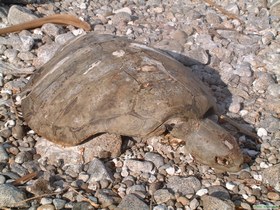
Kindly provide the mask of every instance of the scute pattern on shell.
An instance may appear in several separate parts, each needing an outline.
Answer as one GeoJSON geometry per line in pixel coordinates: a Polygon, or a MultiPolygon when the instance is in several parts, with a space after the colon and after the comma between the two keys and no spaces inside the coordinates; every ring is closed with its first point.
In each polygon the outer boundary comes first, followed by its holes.
{"type": "Polygon", "coordinates": [[[103,132],[114,133],[122,135],[143,137],[153,133],[170,119],[178,117],[185,119],[202,118],[206,111],[215,106],[214,101],[207,88],[192,74],[191,70],[164,53],[160,51],[132,41],[125,38],[116,37],[109,35],[97,35],[90,33],[74,40],[59,50],[51,60],[35,73],[27,85],[26,90],[31,90],[22,102],[22,108],[25,119],[30,127],[36,132],[49,140],[62,145],[75,145],[96,134],[103,132]]]}

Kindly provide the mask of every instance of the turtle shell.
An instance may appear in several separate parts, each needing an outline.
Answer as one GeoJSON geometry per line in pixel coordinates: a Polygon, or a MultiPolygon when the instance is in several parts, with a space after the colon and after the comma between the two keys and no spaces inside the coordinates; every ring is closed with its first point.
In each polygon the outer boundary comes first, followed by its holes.
{"type": "Polygon", "coordinates": [[[202,118],[209,109],[215,106],[214,101],[207,88],[193,74],[190,69],[161,51],[124,38],[107,35],[97,35],[90,33],[74,40],[57,52],[55,56],[35,73],[25,88],[30,91],[22,101],[22,109],[24,117],[27,123],[35,132],[49,140],[62,145],[75,145],[96,134],[106,132],[129,136],[138,136],[143,137],[153,133],[171,119],[178,117],[185,119],[202,118]]]}

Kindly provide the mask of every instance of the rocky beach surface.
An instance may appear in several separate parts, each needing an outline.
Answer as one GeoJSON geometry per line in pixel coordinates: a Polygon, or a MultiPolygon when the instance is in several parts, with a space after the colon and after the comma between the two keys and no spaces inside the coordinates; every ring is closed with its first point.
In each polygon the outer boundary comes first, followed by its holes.
{"type": "MultiPolygon", "coordinates": [[[[48,24],[33,30],[25,30],[0,37],[0,204],[0,208],[39,210],[68,209],[170,210],[217,209],[280,209],[280,30],[280,1],[259,0],[255,1],[185,0],[84,0],[38,1],[26,0],[19,4],[7,4],[0,0],[0,28],[55,14],[65,13],[72,14],[89,23],[96,34],[111,34],[126,37],[164,51],[190,68],[213,92],[220,112],[239,124],[240,130],[226,122],[221,122],[237,139],[246,159],[243,169],[237,173],[223,173],[204,165],[199,164],[189,155],[183,153],[185,145],[172,144],[161,137],[142,139],[125,137],[121,138],[113,134],[103,134],[79,146],[63,148],[50,142],[39,136],[26,125],[21,112],[21,91],[33,73],[52,57],[58,49],[70,40],[86,32],[78,28],[48,24]]],[[[17,3],[21,0],[16,0],[9,3],[17,3]]]]}

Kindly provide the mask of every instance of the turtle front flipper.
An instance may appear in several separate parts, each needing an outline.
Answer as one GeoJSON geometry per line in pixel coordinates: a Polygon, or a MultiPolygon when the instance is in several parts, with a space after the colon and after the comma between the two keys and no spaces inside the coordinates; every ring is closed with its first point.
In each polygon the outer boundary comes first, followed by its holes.
{"type": "Polygon", "coordinates": [[[185,139],[186,143],[186,153],[190,153],[198,162],[208,165],[221,171],[235,172],[239,171],[242,167],[243,161],[243,156],[238,144],[235,138],[231,134],[221,127],[212,121],[206,118],[201,120],[190,120],[174,125],[171,131],[171,135],[178,138],[185,139]]]}

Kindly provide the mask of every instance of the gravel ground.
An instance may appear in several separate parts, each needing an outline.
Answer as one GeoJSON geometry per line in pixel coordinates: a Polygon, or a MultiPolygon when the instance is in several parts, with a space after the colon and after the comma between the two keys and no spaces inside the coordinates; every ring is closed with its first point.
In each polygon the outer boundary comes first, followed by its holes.
{"type": "Polygon", "coordinates": [[[217,1],[181,0],[123,0],[119,1],[81,0],[62,0],[54,2],[32,1],[43,4],[6,5],[2,4],[0,9],[1,27],[57,13],[75,14],[92,25],[93,30],[98,34],[113,34],[126,37],[162,49],[191,68],[213,91],[220,111],[239,123],[242,128],[257,134],[259,141],[252,137],[243,135],[230,125],[224,124],[237,138],[246,158],[243,170],[238,173],[220,173],[204,165],[197,164],[189,155],[184,155],[182,147],[177,148],[167,144],[163,144],[159,138],[141,139],[121,139],[114,135],[100,136],[84,145],[71,148],[61,148],[41,138],[28,128],[21,116],[20,107],[21,98],[18,94],[24,86],[32,73],[51,58],[59,47],[72,38],[84,32],[71,26],[65,27],[49,24],[34,30],[15,33],[0,37],[0,85],[1,89],[0,108],[0,208],[11,207],[34,210],[71,209],[152,209],[156,210],[189,209],[279,209],[280,203],[280,84],[280,1],[268,2],[264,0],[217,1]],[[89,148],[95,147],[94,154],[89,148]]]}

